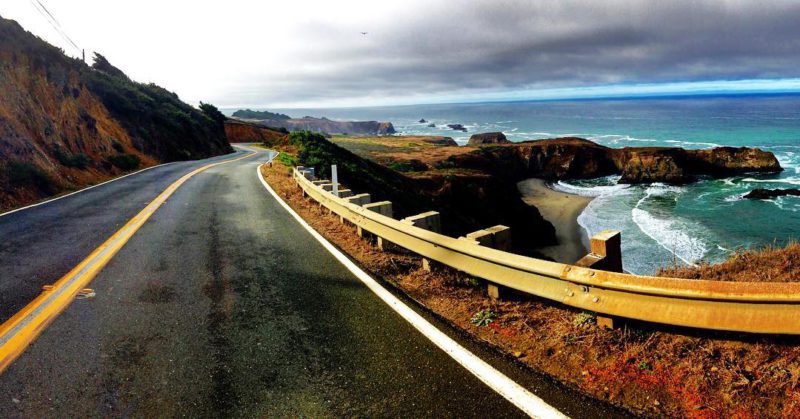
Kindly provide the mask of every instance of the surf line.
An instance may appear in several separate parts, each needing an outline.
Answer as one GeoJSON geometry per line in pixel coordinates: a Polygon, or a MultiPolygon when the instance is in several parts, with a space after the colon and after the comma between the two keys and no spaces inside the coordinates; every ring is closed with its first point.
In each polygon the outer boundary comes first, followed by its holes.
{"type": "Polygon", "coordinates": [[[171,184],[157,197],[75,267],[51,286],[45,287],[41,294],[0,326],[0,374],[6,370],[25,350],[71,303],[75,298],[98,274],[150,217],[179,187],[192,177],[210,168],[255,156],[259,153],[252,150],[250,154],[205,165],[186,174],[171,184]]]}

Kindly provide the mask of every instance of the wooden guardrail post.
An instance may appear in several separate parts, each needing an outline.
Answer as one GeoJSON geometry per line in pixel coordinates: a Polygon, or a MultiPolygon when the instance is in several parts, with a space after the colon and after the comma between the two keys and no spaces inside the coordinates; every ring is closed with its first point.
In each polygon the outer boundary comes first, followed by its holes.
{"type": "MultiPolygon", "coordinates": [[[[339,196],[349,203],[354,204],[360,206],[370,203],[370,195],[365,193],[363,194],[353,195],[350,193],[345,196],[339,196]]],[[[340,215],[340,220],[341,224],[347,224],[347,221],[343,215],[340,215]]],[[[362,233],[360,231],[360,226],[359,229],[359,237],[362,237],[362,233]]],[[[340,194],[344,191],[340,191],[340,194]]],[[[349,192],[349,190],[345,190],[349,192]]]]}
{"type": "Polygon", "coordinates": [[[363,206],[371,202],[371,198],[370,194],[366,193],[354,195],[345,198],[345,201],[359,206],[363,206]]]}
{"type": "MultiPolygon", "coordinates": [[[[590,238],[590,253],[577,262],[576,265],[589,268],[614,272],[622,272],[621,235],[620,231],[610,230],[605,230],[590,238]]],[[[614,328],[614,321],[612,317],[597,315],[597,325],[604,328],[614,328]]]]}
{"type": "MultiPolygon", "coordinates": [[[[479,245],[492,248],[503,251],[510,251],[511,247],[511,234],[509,227],[501,225],[496,226],[470,233],[463,237],[459,237],[460,240],[468,241],[479,245]]],[[[491,299],[500,299],[507,291],[501,286],[487,281],[487,293],[491,299]]]]}
{"type": "MultiPolygon", "coordinates": [[[[438,233],[441,233],[441,223],[440,214],[435,211],[429,211],[427,212],[404,218],[400,222],[410,225],[438,233]]],[[[431,271],[431,265],[429,259],[422,257],[422,266],[425,271],[431,271]]]]}
{"type": "MultiPolygon", "coordinates": [[[[362,206],[366,209],[380,214],[391,218],[393,215],[392,203],[389,201],[379,201],[381,202],[370,203],[362,206]]],[[[377,237],[377,246],[379,250],[384,251],[388,246],[388,242],[385,242],[382,237],[377,237]]],[[[362,228],[358,226],[357,232],[360,237],[364,237],[364,232],[362,228]]]]}

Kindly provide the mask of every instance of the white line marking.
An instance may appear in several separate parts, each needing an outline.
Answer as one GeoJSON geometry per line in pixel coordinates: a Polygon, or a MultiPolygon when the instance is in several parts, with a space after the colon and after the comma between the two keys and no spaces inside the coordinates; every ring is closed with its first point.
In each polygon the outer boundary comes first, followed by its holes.
{"type": "Polygon", "coordinates": [[[372,291],[396,312],[432,342],[488,386],[531,417],[544,418],[567,418],[562,413],[472,353],[439,330],[383,287],[374,279],[361,269],[317,232],[290,207],[279,196],[267,183],[261,174],[259,165],[256,169],[259,180],[265,188],[295,219],[341,263],[368,287],[372,291]]]}
{"type": "Polygon", "coordinates": [[[149,167],[118,177],[108,180],[98,184],[94,185],[63,195],[40,202],[16,209],[4,213],[0,213],[0,217],[42,205],[68,197],[115,181],[149,170],[178,162],[169,162],[158,165],[149,167]]]}

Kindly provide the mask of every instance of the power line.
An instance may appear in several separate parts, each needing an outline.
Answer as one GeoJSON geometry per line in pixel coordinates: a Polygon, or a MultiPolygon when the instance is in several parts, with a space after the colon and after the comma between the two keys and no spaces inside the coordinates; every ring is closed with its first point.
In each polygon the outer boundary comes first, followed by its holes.
{"type": "Polygon", "coordinates": [[[30,0],[30,2],[34,7],[48,22],[58,34],[79,52],[82,52],[82,49],[68,36],[66,32],[55,17],[40,0],[30,0]]]}

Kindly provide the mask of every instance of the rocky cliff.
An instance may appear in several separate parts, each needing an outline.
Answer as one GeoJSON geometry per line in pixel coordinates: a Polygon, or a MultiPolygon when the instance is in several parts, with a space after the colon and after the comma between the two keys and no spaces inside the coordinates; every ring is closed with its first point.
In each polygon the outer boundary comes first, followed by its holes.
{"type": "Polygon", "coordinates": [[[336,121],[325,118],[306,117],[288,119],[282,118],[260,119],[246,119],[247,121],[275,128],[284,128],[290,131],[308,131],[331,134],[370,135],[384,135],[393,134],[396,132],[391,122],[365,121],[336,121]]]}
{"type": "Polygon", "coordinates": [[[511,143],[502,132],[488,132],[486,133],[475,134],[471,136],[467,144],[471,146],[478,145],[496,144],[500,144],[511,143]]]}
{"type": "Polygon", "coordinates": [[[286,144],[288,131],[284,130],[277,130],[265,127],[258,124],[232,119],[227,119],[224,125],[226,135],[230,143],[256,143],[279,144],[286,144]]]}
{"type": "Polygon", "coordinates": [[[165,161],[206,157],[231,151],[220,122],[179,100],[177,96],[157,86],[133,82],[100,55],[92,68],[81,61],[67,57],[61,51],[27,32],[15,22],[0,18],[0,140],[0,209],[16,206],[65,190],[77,188],[103,180],[129,170],[165,161]]]}
{"type": "Polygon", "coordinates": [[[537,177],[548,179],[568,179],[591,178],[616,174],[621,175],[621,183],[643,183],[660,182],[676,184],[692,182],[699,176],[719,177],[752,172],[774,172],[782,170],[774,154],[757,149],[724,147],[702,150],[689,150],[678,148],[644,147],[615,149],[602,146],[583,138],[558,138],[482,147],[472,152],[452,156],[440,165],[446,167],[455,167],[488,171],[492,173],[505,172],[516,178],[537,177]]]}
{"type": "Polygon", "coordinates": [[[533,254],[536,248],[556,243],[554,227],[534,207],[527,205],[520,199],[515,183],[506,182],[501,177],[479,174],[453,176],[444,173],[421,177],[411,177],[353,153],[316,134],[302,133],[292,133],[290,143],[295,147],[302,165],[315,167],[319,176],[329,178],[329,164],[338,164],[339,178],[348,188],[358,192],[370,192],[373,201],[392,200],[395,217],[399,218],[431,210],[439,211],[442,216],[443,231],[448,235],[456,237],[484,228],[499,224],[511,227],[515,252],[533,254]]]}

